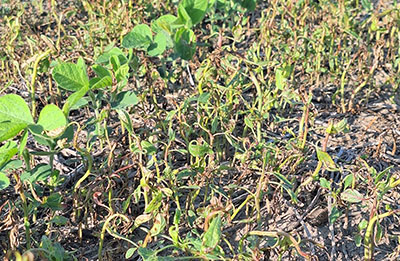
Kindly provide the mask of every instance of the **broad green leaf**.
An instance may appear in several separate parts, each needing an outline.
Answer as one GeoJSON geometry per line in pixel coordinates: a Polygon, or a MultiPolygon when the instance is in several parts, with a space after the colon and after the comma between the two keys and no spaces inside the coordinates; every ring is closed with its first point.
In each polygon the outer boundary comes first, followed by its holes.
{"type": "Polygon", "coordinates": [[[174,40],[175,42],[175,49],[177,53],[182,59],[186,60],[190,60],[193,56],[196,50],[196,37],[193,31],[189,29],[181,28],[176,32],[174,40]]]}
{"type": "Polygon", "coordinates": [[[326,179],[322,177],[321,179],[320,177],[320,181],[321,187],[329,189],[331,188],[331,183],[326,179]]]}
{"type": "Polygon", "coordinates": [[[154,210],[158,210],[158,209],[161,205],[162,197],[162,193],[159,191],[152,199],[148,205],[145,210],[145,213],[150,213],[154,211],[154,210]]]}
{"type": "Polygon", "coordinates": [[[363,221],[359,222],[358,227],[359,231],[363,230],[363,229],[367,228],[368,224],[368,221],[366,219],[362,219],[362,220],[363,221]]]}
{"type": "Polygon", "coordinates": [[[255,128],[254,127],[253,122],[251,118],[247,116],[247,117],[244,118],[244,122],[247,127],[251,129],[255,128]]]}
{"type": "Polygon", "coordinates": [[[182,4],[179,4],[178,9],[178,18],[175,22],[176,24],[180,24],[185,26],[187,28],[191,28],[193,27],[193,23],[191,18],[187,12],[185,8],[182,4]]]}
{"type": "Polygon", "coordinates": [[[0,167],[1,167],[6,163],[11,160],[11,159],[18,151],[18,146],[16,142],[12,141],[9,141],[0,147],[0,167]]]}
{"type": "Polygon", "coordinates": [[[122,42],[122,47],[126,48],[147,49],[150,45],[152,42],[152,34],[151,30],[149,26],[145,24],[139,24],[134,27],[132,31],[125,35],[122,42]]]}
{"type": "Polygon", "coordinates": [[[284,73],[283,69],[278,68],[277,70],[276,68],[275,77],[276,87],[280,90],[284,90],[285,88],[286,78],[284,77],[284,73]]]}
{"type": "Polygon", "coordinates": [[[173,24],[176,20],[178,18],[173,15],[169,14],[168,15],[164,15],[153,21],[151,25],[151,28],[154,33],[157,34],[163,31],[165,31],[170,34],[172,34],[173,30],[173,24]]]}
{"type": "Polygon", "coordinates": [[[47,164],[39,164],[33,169],[29,172],[27,171],[21,174],[21,181],[28,181],[32,183],[35,182],[39,181],[43,181],[50,177],[52,172],[51,166],[47,164]]]}
{"type": "Polygon", "coordinates": [[[12,160],[8,162],[7,163],[0,167],[0,171],[13,170],[15,170],[22,167],[23,163],[23,161],[21,160],[12,160]]]}
{"type": "Polygon", "coordinates": [[[54,193],[49,196],[44,198],[43,207],[51,208],[49,209],[53,210],[60,210],[62,209],[61,205],[62,197],[59,193],[54,193]]]}
{"type": "Polygon", "coordinates": [[[110,71],[104,67],[100,65],[96,64],[92,66],[93,71],[96,73],[99,78],[102,78],[107,76],[111,77],[112,75],[110,71]]]}
{"type": "Polygon", "coordinates": [[[155,36],[154,41],[149,47],[147,51],[150,56],[157,56],[162,55],[166,48],[167,44],[167,40],[165,35],[162,31],[155,36]]]}
{"type": "Polygon", "coordinates": [[[67,123],[66,117],[65,116],[60,108],[53,104],[49,104],[44,107],[40,113],[39,118],[37,124],[42,126],[44,130],[48,135],[52,137],[57,136],[64,130],[67,123]]]}
{"type": "Polygon", "coordinates": [[[340,217],[341,213],[339,209],[335,206],[334,206],[331,211],[329,218],[329,223],[332,224],[340,217]]]}
{"type": "Polygon", "coordinates": [[[90,79],[89,85],[91,90],[99,89],[103,89],[112,85],[112,78],[109,76],[104,76],[103,78],[97,77],[90,79]]]}
{"type": "Polygon", "coordinates": [[[133,248],[129,248],[126,253],[125,256],[126,260],[127,259],[131,258],[134,253],[136,252],[137,248],[135,247],[133,248]]]}
{"type": "Polygon", "coordinates": [[[77,65],[81,67],[83,71],[87,72],[86,71],[87,69],[84,59],[81,57],[79,57],[77,61],[77,65]]]}
{"type": "Polygon", "coordinates": [[[361,202],[364,198],[362,194],[356,190],[354,189],[346,189],[345,191],[341,193],[341,199],[348,202],[353,203],[357,203],[361,202]]]}
{"type": "Polygon", "coordinates": [[[153,250],[147,248],[139,247],[138,250],[138,254],[142,257],[144,261],[156,261],[157,259],[157,255],[156,257],[157,252],[153,250]]]}
{"type": "Polygon", "coordinates": [[[206,11],[208,7],[208,0],[184,0],[179,4],[183,6],[189,16],[190,16],[193,26],[199,23],[204,18],[206,11]]]}
{"type": "Polygon", "coordinates": [[[12,138],[18,134],[22,130],[26,128],[29,124],[33,124],[33,120],[29,108],[25,102],[20,96],[13,94],[8,94],[0,97],[0,142],[12,138]]]}
{"type": "Polygon", "coordinates": [[[212,151],[207,143],[204,145],[198,145],[196,141],[191,141],[189,144],[189,151],[192,156],[197,157],[202,157],[206,155],[208,153],[212,153],[212,151]]]}
{"type": "Polygon", "coordinates": [[[138,102],[139,101],[137,97],[134,92],[130,91],[125,91],[118,93],[118,94],[115,101],[111,103],[111,107],[114,109],[124,109],[130,106],[136,105],[138,102]]]}
{"type": "Polygon", "coordinates": [[[174,245],[178,246],[179,242],[179,237],[178,230],[176,226],[170,226],[169,229],[169,234],[172,239],[174,245]]]}
{"type": "Polygon", "coordinates": [[[89,86],[89,80],[85,70],[83,69],[81,65],[70,63],[59,63],[53,70],[53,78],[61,88],[71,91],[77,91],[85,87],[89,86]]]}
{"type": "Polygon", "coordinates": [[[115,76],[117,80],[117,82],[119,82],[123,81],[123,80],[128,78],[129,74],[129,65],[127,64],[125,64],[121,66],[115,71],[115,76]]]}
{"type": "Polygon", "coordinates": [[[217,216],[213,218],[210,224],[208,229],[205,233],[203,239],[203,247],[208,249],[209,248],[214,249],[218,244],[220,240],[221,236],[221,219],[220,215],[217,215],[217,216]]]}
{"type": "Polygon", "coordinates": [[[10,185],[10,181],[8,177],[7,177],[5,173],[0,172],[0,190],[2,190],[6,188],[10,185]]]}
{"type": "Polygon", "coordinates": [[[200,103],[205,104],[207,103],[209,99],[211,94],[209,92],[206,92],[202,93],[200,96],[199,94],[198,101],[200,103]]]}
{"type": "Polygon", "coordinates": [[[70,109],[84,96],[85,96],[89,89],[89,86],[85,86],[78,91],[72,94],[68,97],[66,102],[64,105],[62,110],[65,115],[68,116],[70,109]]]}
{"type": "Polygon", "coordinates": [[[117,55],[121,64],[123,64],[127,62],[127,59],[125,55],[121,49],[117,47],[115,47],[110,50],[104,53],[97,58],[96,63],[105,64],[109,64],[110,58],[111,56],[116,55],[117,55]]]}
{"type": "Polygon", "coordinates": [[[344,179],[343,184],[344,182],[344,189],[348,188],[349,187],[353,184],[354,178],[354,174],[351,174],[347,175],[344,179]]]}
{"type": "Polygon", "coordinates": [[[256,0],[241,0],[240,3],[243,8],[245,8],[250,11],[254,11],[256,7],[256,0]]]}
{"type": "Polygon", "coordinates": [[[145,140],[143,140],[142,142],[141,140],[141,144],[142,148],[146,151],[146,154],[151,155],[155,154],[157,152],[157,148],[152,144],[149,142],[145,140]]]}
{"type": "Polygon", "coordinates": [[[67,223],[69,219],[63,216],[58,215],[54,217],[50,220],[50,222],[60,226],[67,224],[67,223]]]}
{"type": "Polygon", "coordinates": [[[114,55],[110,57],[110,64],[111,64],[114,71],[114,72],[118,70],[121,65],[120,61],[117,55],[114,55]]]}

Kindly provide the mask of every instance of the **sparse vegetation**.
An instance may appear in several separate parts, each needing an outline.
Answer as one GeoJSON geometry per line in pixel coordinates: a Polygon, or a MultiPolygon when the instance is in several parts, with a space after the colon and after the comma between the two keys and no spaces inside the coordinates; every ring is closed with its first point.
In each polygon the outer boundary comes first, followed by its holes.
{"type": "Polygon", "coordinates": [[[399,190],[400,180],[400,152],[398,148],[400,133],[400,62],[400,5],[395,1],[321,1],[189,0],[41,1],[0,0],[0,253],[4,260],[288,260],[398,260],[400,256],[399,190]]]}

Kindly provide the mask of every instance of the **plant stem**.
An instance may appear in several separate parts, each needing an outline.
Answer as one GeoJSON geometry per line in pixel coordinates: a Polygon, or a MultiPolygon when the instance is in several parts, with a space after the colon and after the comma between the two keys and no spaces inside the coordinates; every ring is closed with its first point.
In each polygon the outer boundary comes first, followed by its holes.
{"type": "Polygon", "coordinates": [[[14,173],[14,177],[17,183],[16,188],[21,198],[23,211],[24,215],[24,220],[26,243],[27,249],[30,249],[31,247],[30,227],[29,217],[29,213],[27,201],[25,194],[24,195],[23,185],[18,175],[19,174],[14,173]]]}
{"type": "Polygon", "coordinates": [[[49,55],[51,51],[49,48],[47,51],[40,54],[36,59],[34,64],[32,77],[31,82],[31,96],[32,112],[32,116],[34,119],[36,115],[36,111],[35,92],[35,83],[37,75],[37,71],[38,67],[40,61],[48,55],[49,55]]]}

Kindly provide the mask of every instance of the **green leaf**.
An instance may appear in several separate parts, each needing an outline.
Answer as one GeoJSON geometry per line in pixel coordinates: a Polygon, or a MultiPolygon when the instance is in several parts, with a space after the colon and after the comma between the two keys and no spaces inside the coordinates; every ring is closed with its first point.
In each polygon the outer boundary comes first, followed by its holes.
{"type": "Polygon", "coordinates": [[[173,35],[173,31],[177,28],[177,25],[175,25],[176,20],[177,22],[177,17],[169,14],[160,17],[151,23],[151,28],[155,34],[159,34],[160,33],[164,34],[166,40],[166,44],[168,48],[174,47],[173,46],[173,42],[171,38],[171,35],[173,35]]]}
{"type": "Polygon", "coordinates": [[[206,155],[208,153],[212,153],[212,151],[207,143],[204,145],[198,145],[196,140],[189,142],[189,151],[192,156],[197,157],[202,157],[206,155]]]}
{"type": "Polygon", "coordinates": [[[7,170],[15,170],[22,167],[23,163],[23,161],[21,160],[13,160],[6,163],[6,164],[0,167],[0,171],[2,170],[6,171],[7,170]]]}
{"type": "Polygon", "coordinates": [[[184,4],[179,4],[178,9],[178,18],[176,22],[175,23],[184,25],[186,28],[190,28],[193,27],[193,23],[191,18],[183,5],[184,4]]]}
{"type": "Polygon", "coordinates": [[[69,219],[63,216],[58,215],[54,217],[50,220],[50,222],[60,226],[63,225],[67,224],[68,220],[69,219]]]}
{"type": "Polygon", "coordinates": [[[126,260],[127,259],[131,258],[134,253],[136,252],[137,248],[135,247],[133,248],[129,248],[126,253],[125,256],[126,260]]]}
{"type": "Polygon", "coordinates": [[[149,142],[145,140],[143,140],[142,142],[141,140],[141,144],[142,148],[146,151],[146,154],[151,155],[155,154],[157,152],[157,148],[152,144],[149,142]]]}
{"type": "Polygon", "coordinates": [[[33,169],[29,172],[24,172],[21,176],[21,181],[28,181],[32,183],[39,181],[43,181],[50,177],[52,172],[51,166],[47,164],[39,164],[33,169]]]}
{"type": "Polygon", "coordinates": [[[127,61],[127,59],[125,55],[121,49],[117,47],[115,47],[102,54],[97,58],[96,63],[105,64],[109,64],[111,56],[115,56],[114,55],[118,56],[119,60],[121,64],[125,64],[127,61]]]}
{"type": "Polygon", "coordinates": [[[0,142],[4,141],[17,135],[20,131],[24,129],[30,124],[34,124],[29,108],[25,102],[20,96],[13,94],[8,94],[0,97],[0,142]]]}
{"type": "Polygon", "coordinates": [[[356,190],[354,189],[346,189],[345,191],[341,193],[341,199],[348,202],[353,203],[357,203],[361,202],[364,198],[363,195],[356,190]]]}
{"type": "Polygon", "coordinates": [[[49,104],[44,107],[40,113],[39,118],[37,124],[42,126],[43,128],[49,136],[53,137],[55,136],[59,136],[64,130],[67,123],[66,117],[65,116],[60,108],[53,104],[49,104]]]}
{"type": "Polygon", "coordinates": [[[81,65],[70,63],[59,63],[53,70],[53,78],[61,88],[71,91],[77,91],[83,88],[89,86],[89,80],[85,70],[81,65]]]}
{"type": "Polygon", "coordinates": [[[331,211],[329,218],[329,223],[332,224],[340,217],[341,213],[337,207],[335,206],[334,206],[331,211]]]}
{"type": "Polygon", "coordinates": [[[157,260],[156,251],[146,248],[140,247],[138,249],[138,253],[143,259],[143,261],[153,261],[157,260]]]}
{"type": "Polygon", "coordinates": [[[114,109],[124,109],[130,106],[136,105],[138,102],[139,101],[137,97],[134,92],[130,91],[119,92],[118,94],[115,101],[111,103],[111,107],[114,109]]]}
{"type": "Polygon", "coordinates": [[[45,198],[44,202],[42,206],[45,207],[49,208],[53,210],[60,210],[62,209],[61,204],[62,198],[60,194],[58,193],[54,193],[49,196],[50,197],[45,197],[45,198]]]}
{"type": "Polygon", "coordinates": [[[206,104],[207,103],[209,99],[211,94],[207,92],[202,93],[200,96],[199,94],[198,101],[198,102],[202,104],[206,104]]]}
{"type": "Polygon", "coordinates": [[[10,185],[10,181],[8,177],[7,177],[5,173],[1,172],[0,173],[0,190],[2,190],[6,188],[10,185]]]}
{"type": "Polygon", "coordinates": [[[329,154],[317,148],[317,154],[318,160],[322,162],[326,168],[330,171],[336,171],[337,169],[336,165],[332,159],[329,154]]]}
{"type": "Polygon", "coordinates": [[[217,216],[213,218],[208,229],[205,233],[203,239],[203,247],[209,249],[209,248],[214,249],[218,244],[220,240],[221,236],[221,219],[220,215],[217,215],[217,216]]]}
{"type": "Polygon", "coordinates": [[[125,64],[121,66],[115,71],[115,76],[117,80],[117,82],[121,82],[123,80],[128,78],[129,74],[129,65],[127,64],[125,64]]]}
{"type": "Polygon", "coordinates": [[[181,28],[176,32],[174,40],[175,42],[175,49],[177,53],[182,59],[186,60],[190,60],[193,56],[196,50],[196,37],[193,31],[189,29],[183,28],[181,28]]]}
{"type": "Polygon", "coordinates": [[[276,87],[280,90],[284,90],[285,88],[286,78],[284,77],[284,73],[283,69],[279,68],[278,68],[275,73],[275,77],[276,87]]]}
{"type": "Polygon", "coordinates": [[[180,4],[179,6],[182,6],[190,17],[191,18],[191,22],[193,26],[201,22],[205,15],[206,11],[208,7],[208,0],[183,0],[180,4]]]}
{"type": "Polygon", "coordinates": [[[16,142],[12,141],[9,141],[0,147],[0,167],[1,167],[9,161],[10,161],[13,156],[18,153],[18,146],[16,142]]]}
{"type": "Polygon", "coordinates": [[[363,230],[363,229],[367,228],[368,224],[368,221],[366,219],[362,219],[362,220],[363,221],[359,222],[358,227],[359,231],[363,230]]]}
{"type": "Polygon", "coordinates": [[[152,42],[152,34],[151,30],[149,26],[145,24],[140,24],[136,26],[135,26],[131,32],[130,32],[123,38],[122,45],[125,48],[147,49],[150,45],[152,42]]]}
{"type": "Polygon", "coordinates": [[[331,184],[328,180],[324,178],[320,178],[320,181],[321,187],[328,189],[332,188],[331,187],[331,184]]]}
{"type": "Polygon", "coordinates": [[[242,0],[240,3],[243,8],[245,8],[250,11],[254,11],[256,7],[256,0],[242,0]]]}
{"type": "Polygon", "coordinates": [[[97,89],[103,89],[107,87],[112,85],[112,78],[109,76],[104,76],[103,78],[97,77],[90,79],[89,83],[90,89],[94,90],[97,89]]]}
{"type": "Polygon", "coordinates": [[[164,33],[162,31],[155,36],[154,41],[149,47],[147,51],[150,56],[158,56],[162,54],[166,49],[167,43],[167,39],[164,33]]]}
{"type": "Polygon", "coordinates": [[[330,123],[326,130],[327,133],[332,134],[336,134],[342,132],[346,133],[350,130],[349,129],[346,118],[344,119],[339,122],[335,124],[330,123]]]}
{"type": "Polygon", "coordinates": [[[159,191],[152,199],[150,203],[148,205],[145,210],[145,213],[150,213],[154,211],[154,210],[158,210],[158,209],[161,205],[162,196],[162,192],[159,191]]]}
{"type": "Polygon", "coordinates": [[[347,175],[344,179],[343,184],[344,182],[344,189],[345,189],[352,185],[354,178],[354,174],[351,174],[347,175]]]}
{"type": "Polygon", "coordinates": [[[360,247],[362,243],[362,239],[361,235],[357,233],[354,238],[356,246],[359,247],[360,247]]]}
{"type": "Polygon", "coordinates": [[[96,64],[92,66],[93,71],[96,73],[99,78],[103,78],[107,76],[111,77],[112,75],[110,71],[104,67],[100,65],[96,64]]]}
{"type": "Polygon", "coordinates": [[[84,86],[86,87],[82,88],[78,91],[72,94],[68,97],[66,102],[64,105],[62,110],[65,115],[68,116],[69,112],[74,105],[84,96],[85,96],[89,89],[89,86],[84,86]]]}

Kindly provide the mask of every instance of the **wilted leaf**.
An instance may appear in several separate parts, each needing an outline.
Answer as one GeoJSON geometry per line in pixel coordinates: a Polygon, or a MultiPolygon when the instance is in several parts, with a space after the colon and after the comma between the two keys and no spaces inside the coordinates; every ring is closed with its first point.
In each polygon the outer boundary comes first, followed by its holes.
{"type": "Polygon", "coordinates": [[[341,193],[341,199],[345,201],[347,201],[351,203],[357,203],[361,202],[364,198],[363,195],[356,190],[354,189],[346,189],[345,191],[341,193]]]}

